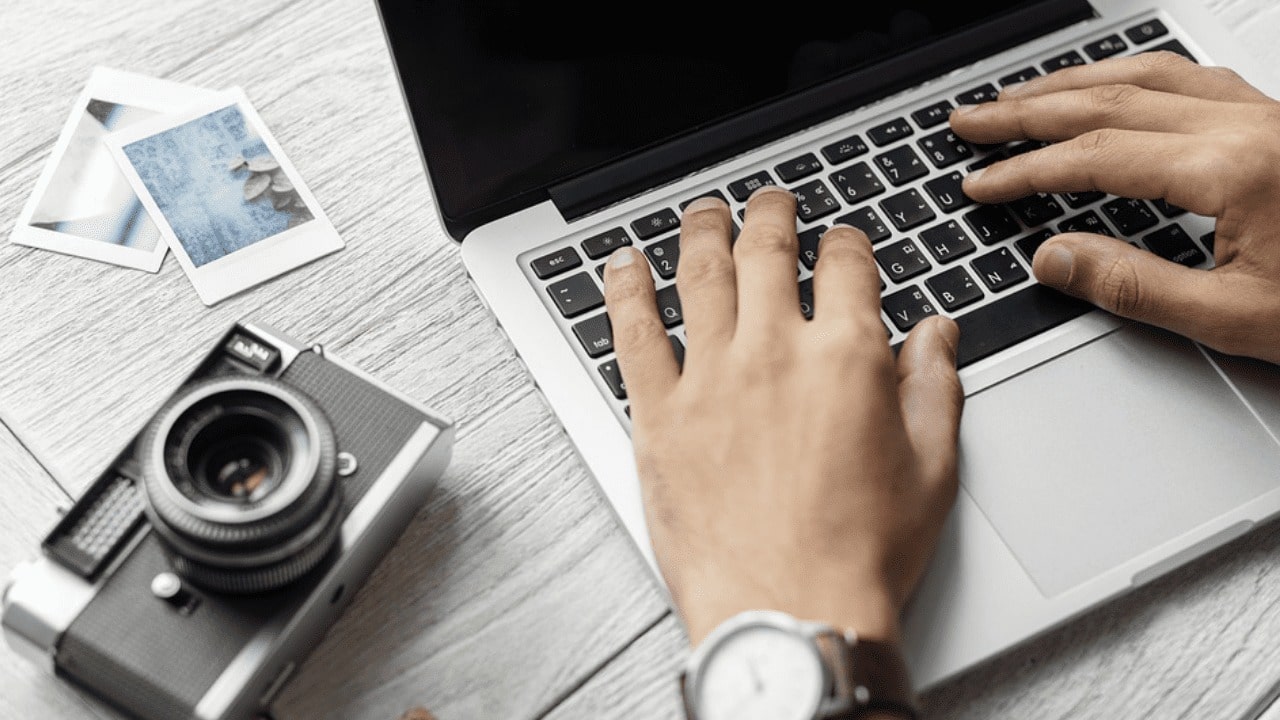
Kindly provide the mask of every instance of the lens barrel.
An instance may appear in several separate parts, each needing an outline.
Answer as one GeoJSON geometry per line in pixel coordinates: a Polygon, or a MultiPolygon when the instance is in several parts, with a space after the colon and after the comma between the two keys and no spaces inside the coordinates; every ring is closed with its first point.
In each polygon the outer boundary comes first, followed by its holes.
{"type": "Polygon", "coordinates": [[[207,379],[184,387],[159,411],[143,436],[140,451],[148,516],[175,569],[195,585],[219,592],[254,593],[286,586],[316,566],[337,540],[341,522],[341,491],[335,476],[335,441],[331,427],[320,408],[309,398],[281,382],[266,377],[234,375],[207,379]]]}

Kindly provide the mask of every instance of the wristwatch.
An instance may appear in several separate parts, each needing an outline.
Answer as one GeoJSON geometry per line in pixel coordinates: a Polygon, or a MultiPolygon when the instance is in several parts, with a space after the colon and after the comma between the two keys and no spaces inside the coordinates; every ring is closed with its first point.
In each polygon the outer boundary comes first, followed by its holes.
{"type": "Polygon", "coordinates": [[[688,720],[854,720],[876,710],[909,720],[917,720],[917,709],[905,662],[898,650],[888,644],[859,639],[853,632],[842,632],[826,624],[800,621],[785,613],[770,611],[748,611],[730,618],[713,631],[690,656],[679,679],[688,720]]]}

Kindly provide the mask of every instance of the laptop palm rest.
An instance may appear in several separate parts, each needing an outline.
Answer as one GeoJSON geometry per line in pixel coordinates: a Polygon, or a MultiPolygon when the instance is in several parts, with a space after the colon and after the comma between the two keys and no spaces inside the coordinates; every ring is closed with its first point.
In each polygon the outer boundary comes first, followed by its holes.
{"type": "Polygon", "coordinates": [[[1139,325],[1128,325],[1114,333],[969,397],[961,427],[960,475],[963,486],[1043,594],[1051,598],[1280,486],[1280,446],[1196,346],[1181,338],[1139,325]]]}

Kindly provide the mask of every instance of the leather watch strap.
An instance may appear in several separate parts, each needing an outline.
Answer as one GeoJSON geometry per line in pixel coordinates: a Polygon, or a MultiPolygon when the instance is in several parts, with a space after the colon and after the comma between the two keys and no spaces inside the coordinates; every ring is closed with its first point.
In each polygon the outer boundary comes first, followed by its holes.
{"type": "Polygon", "coordinates": [[[857,720],[873,712],[885,712],[909,720],[917,720],[916,699],[905,660],[895,645],[853,637],[835,637],[835,644],[843,654],[842,662],[832,667],[844,669],[844,677],[834,677],[839,695],[852,699],[852,705],[846,710],[830,716],[829,720],[857,720]]]}

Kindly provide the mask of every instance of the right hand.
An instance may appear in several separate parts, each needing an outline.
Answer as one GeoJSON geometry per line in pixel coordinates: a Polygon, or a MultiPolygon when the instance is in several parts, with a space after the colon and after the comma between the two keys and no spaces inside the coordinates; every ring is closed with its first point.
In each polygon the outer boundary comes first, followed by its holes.
{"type": "Polygon", "coordinates": [[[1066,69],[1003,90],[997,101],[957,110],[949,119],[956,134],[978,144],[1028,139],[1053,141],[1053,145],[997,163],[965,177],[964,192],[980,203],[1001,203],[1038,192],[1077,192],[1097,190],[1128,198],[1162,199],[1192,212],[1217,218],[1214,270],[1190,269],[1106,236],[1069,232],[1046,241],[1035,254],[1033,268],[1039,282],[1087,300],[1110,312],[1171,330],[1220,351],[1280,363],[1280,105],[1226,68],[1202,67],[1174,53],[1155,52],[1066,69]]]}

